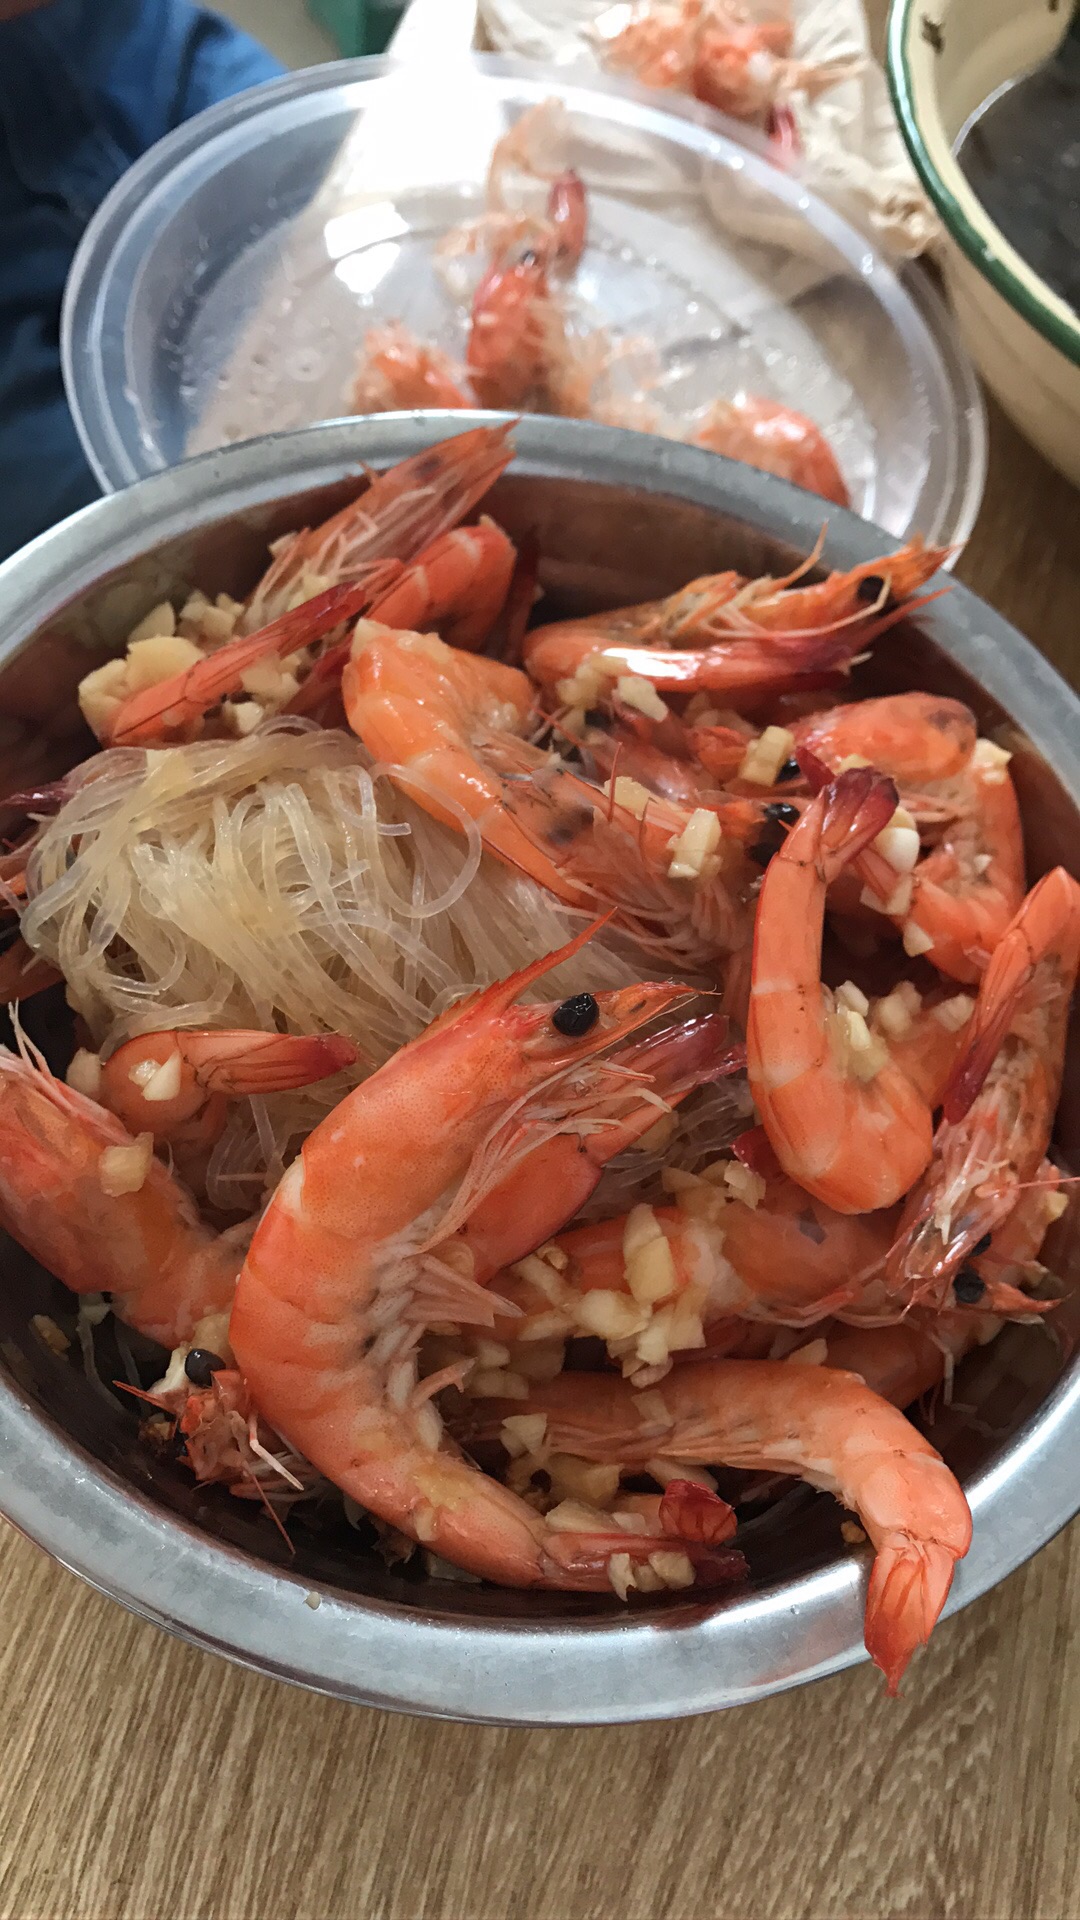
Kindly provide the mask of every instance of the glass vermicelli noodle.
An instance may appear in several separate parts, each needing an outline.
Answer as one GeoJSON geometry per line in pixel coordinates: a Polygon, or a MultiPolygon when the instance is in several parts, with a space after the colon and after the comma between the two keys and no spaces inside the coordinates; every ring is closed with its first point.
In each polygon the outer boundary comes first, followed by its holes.
{"type": "MultiPolygon", "coordinates": [[[[245,740],[205,741],[159,750],[113,749],[85,763],[57,815],[43,822],[28,864],[23,937],[66,978],[69,1001],[98,1047],[110,1050],[131,1036],[169,1026],[347,1033],[363,1050],[358,1066],[306,1089],[238,1104],[211,1158],[206,1187],[212,1203],[231,1208],[281,1171],[287,1145],[304,1137],[355,1083],[415,1036],[454,1000],[558,947],[588,921],[484,854],[476,825],[462,817],[462,834],[441,826],[369,764],[360,743],[344,733],[294,719],[273,721],[245,740]]],[[[534,998],[623,985],[656,972],[627,937],[602,929],[586,951],[572,957],[531,990],[534,998]]],[[[698,1096],[690,1120],[704,1104],[717,1122],[732,1097],[719,1087],[698,1096]]],[[[629,1165],[636,1180],[644,1163],[638,1154],[629,1165]]]]}

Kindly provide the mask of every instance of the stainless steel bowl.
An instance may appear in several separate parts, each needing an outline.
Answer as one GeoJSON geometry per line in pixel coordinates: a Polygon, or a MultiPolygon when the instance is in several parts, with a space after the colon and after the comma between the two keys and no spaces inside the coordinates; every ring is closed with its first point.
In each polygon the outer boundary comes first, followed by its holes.
{"type": "MultiPolygon", "coordinates": [[[[134,1610],[196,1643],[263,1670],[349,1700],[468,1720],[546,1725],[674,1717],[743,1702],[835,1671],[860,1659],[867,1558],[843,1547],[834,1503],[803,1490],[747,1530],[752,1589],[722,1604],[669,1596],[632,1610],[593,1596],[519,1594],[438,1582],[419,1585],[369,1558],[348,1534],[319,1536],[297,1526],[294,1559],[255,1510],[217,1490],[205,1491],[138,1441],[133,1413],[92,1388],[69,1356],[56,1357],[29,1327],[33,1312],[70,1313],[70,1295],[8,1241],[0,1313],[0,1511],[66,1566],[134,1610]]],[[[0,570],[0,792],[56,772],[90,749],[72,700],[80,674],[158,600],[196,585],[242,593],[261,571],[268,538],[322,517],[352,495],[362,463],[388,464],[466,422],[457,414],[325,425],[212,454],[101,501],[40,539],[0,570]]],[[[492,508],[511,532],[539,531],[549,593],[567,611],[646,598],[720,566],[779,573],[815,542],[822,503],[764,475],[673,444],[571,422],[528,419],[517,430],[518,461],[492,494],[492,508]]],[[[943,1416],[933,1435],[965,1482],[975,1516],[974,1547],[958,1573],[949,1612],[982,1594],[1044,1544],[1080,1508],[1080,1372],[1040,1335],[1013,1328],[965,1365],[957,1398],[979,1417],[943,1416]]],[[[1080,856],[1080,703],[1031,645],[962,587],[955,586],[913,625],[895,629],[857,675],[865,692],[915,684],[967,699],[986,730],[1013,749],[1032,873],[1080,856]]],[[[892,544],[852,516],[830,508],[825,562],[843,568],[892,544]]],[[[1080,1054],[1071,1053],[1057,1143],[1080,1166],[1080,1054]]],[[[1080,1220],[1072,1209],[1054,1231],[1053,1264],[1068,1282],[1080,1263],[1080,1220]]]]}

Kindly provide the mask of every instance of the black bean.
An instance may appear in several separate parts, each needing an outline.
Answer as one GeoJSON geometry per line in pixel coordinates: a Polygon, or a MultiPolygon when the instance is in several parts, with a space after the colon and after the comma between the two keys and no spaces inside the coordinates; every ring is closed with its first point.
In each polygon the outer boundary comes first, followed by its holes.
{"type": "Polygon", "coordinates": [[[992,1236],[990,1232],[986,1232],[979,1240],[971,1250],[972,1257],[978,1257],[988,1251],[992,1242],[992,1236]]]}
{"type": "Polygon", "coordinates": [[[558,1032],[569,1037],[580,1037],[586,1034],[595,1024],[599,1016],[599,1005],[591,994],[585,992],[571,996],[557,1007],[552,1016],[552,1024],[558,1032]]]}
{"type": "Polygon", "coordinates": [[[785,802],[774,802],[766,805],[764,809],[765,817],[771,820],[777,821],[786,826],[793,826],[799,818],[799,810],[794,804],[785,802]]]}
{"type": "Polygon", "coordinates": [[[781,784],[799,777],[802,772],[796,757],[790,757],[780,767],[776,776],[776,783],[781,784]]]}

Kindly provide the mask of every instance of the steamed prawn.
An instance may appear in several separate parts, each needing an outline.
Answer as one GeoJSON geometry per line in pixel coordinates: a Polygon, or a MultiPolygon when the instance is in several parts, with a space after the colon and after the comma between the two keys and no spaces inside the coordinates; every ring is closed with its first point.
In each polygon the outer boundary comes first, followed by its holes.
{"type": "Polygon", "coordinates": [[[862,1044],[865,1024],[857,1014],[839,1012],[821,981],[820,966],[826,890],[834,877],[887,826],[896,809],[896,787],[870,770],[854,769],[839,775],[815,798],[765,872],[756,920],[747,1040],[749,1081],[768,1138],[784,1170],[812,1193],[842,1213],[890,1206],[907,1192],[926,1167],[932,1149],[932,1114],[926,1100],[889,1056],[862,1044]]]}
{"type": "Polygon", "coordinates": [[[256,1230],[239,1282],[229,1333],[238,1365],[265,1418],[298,1452],[379,1517],[466,1569],[518,1586],[607,1588],[614,1553],[646,1561],[666,1548],[663,1534],[626,1536],[617,1528],[562,1531],[446,1447],[434,1398],[442,1379],[418,1380],[415,1348],[422,1328],[433,1319],[491,1323],[491,1298],[438,1253],[458,1208],[465,1218],[481,1190],[461,1188],[478,1156],[490,1160],[494,1135],[509,1124],[514,1133],[559,1102],[561,1088],[573,1082],[573,1099],[584,1110],[600,1069],[589,1064],[605,1047],[686,996],[682,987],[641,986],[598,997],[595,1017],[580,1035],[560,1031],[559,1008],[517,1005],[524,987],[553,964],[554,955],[452,1010],[342,1103],[307,1140],[256,1230]]]}
{"type": "Polygon", "coordinates": [[[945,1096],[943,1119],[934,1138],[932,1160],[921,1183],[910,1193],[889,1263],[889,1283],[917,1300],[941,1301],[959,1268],[1009,1216],[1038,1174],[1048,1147],[1062,1080],[1067,1020],[1080,959],[1080,885],[1060,867],[1038,881],[992,954],[982,981],[967,1044],[945,1096]]]}
{"type": "Polygon", "coordinates": [[[242,1258],[244,1236],[216,1233],[201,1222],[189,1194],[152,1154],[149,1134],[139,1143],[105,1108],[28,1060],[3,1050],[0,1058],[0,1223],[30,1254],[74,1291],[110,1293],[117,1316],[170,1349],[189,1338],[201,1319],[229,1308],[242,1258]]]}
{"type": "Polygon", "coordinates": [[[630,1471],[659,1456],[679,1461],[724,1464],[795,1475],[834,1495],[857,1515],[876,1549],[864,1620],[867,1649],[894,1693],[914,1651],[929,1638],[947,1598],[955,1566],[971,1545],[971,1518],[963,1491],[933,1446],[895,1409],[851,1373],[761,1360],[697,1362],[676,1369],[644,1396],[619,1379],[568,1374],[530,1388],[527,1400],[496,1404],[489,1417],[492,1425],[508,1414],[544,1415],[546,1444],[555,1451],[595,1462],[616,1461],[630,1471]]]}
{"type": "Polygon", "coordinates": [[[720,691],[735,705],[741,690],[781,690],[809,671],[842,667],[881,627],[881,606],[889,595],[902,604],[934,575],[945,552],[915,540],[894,554],[807,585],[797,585],[810,563],[806,561],[785,579],[747,580],[733,570],[700,578],[662,600],[537,627],[526,636],[524,663],[531,676],[547,688],[570,683],[588,667],[597,674],[638,673],[660,689],[720,691]]]}
{"type": "Polygon", "coordinates": [[[843,507],[850,505],[850,497],[837,460],[824,433],[807,416],[779,402],[760,396],[739,392],[729,400],[717,401],[695,425],[692,441],[710,451],[772,473],[843,507]]]}
{"type": "Polygon", "coordinates": [[[462,814],[476,821],[487,849],[569,905],[595,910],[614,908],[644,941],[652,924],[686,965],[702,965],[744,943],[748,923],[739,888],[745,874],[739,849],[712,848],[687,861],[681,878],[678,856],[694,816],[661,803],[640,812],[621,801],[618,786],[607,796],[524,741],[535,692],[525,673],[498,662],[459,652],[430,635],[406,634],[363,621],[358,624],[342,684],[347,716],[369,753],[388,764],[396,783],[436,817],[460,831],[462,814]]]}
{"type": "Polygon", "coordinates": [[[508,427],[470,429],[376,476],[365,493],[318,528],[291,535],[278,544],[274,560],[243,608],[238,631],[212,653],[173,633],[131,641],[125,658],[108,662],[82,680],[78,697],[88,723],[103,742],[129,745],[198,737],[208,712],[225,698],[257,690],[268,669],[277,688],[281,663],[295,655],[299,664],[306,650],[365,609],[375,606],[406,564],[459,521],[492,484],[513,456],[505,444],[508,427]]]}

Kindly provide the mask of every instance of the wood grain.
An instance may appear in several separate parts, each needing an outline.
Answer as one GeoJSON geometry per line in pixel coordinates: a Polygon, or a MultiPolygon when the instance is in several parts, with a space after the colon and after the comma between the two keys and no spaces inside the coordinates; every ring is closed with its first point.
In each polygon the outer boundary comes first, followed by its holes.
{"type": "MultiPolygon", "coordinates": [[[[0,1535],[0,1920],[772,1920],[1077,1920],[1080,1915],[1080,1532],[1074,1527],[992,1594],[940,1630],[894,1704],[866,1668],[753,1707],[689,1723],[613,1730],[525,1732],[425,1723],[324,1702],[191,1650],[98,1597],[5,1527],[0,1535]]],[[[1079,666],[1078,499],[995,412],[987,502],[958,573],[1029,634],[1075,680],[1079,666]]]]}

